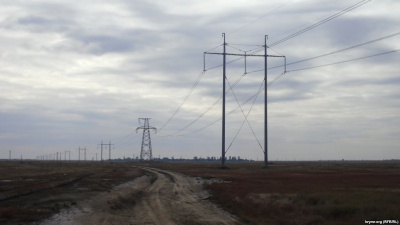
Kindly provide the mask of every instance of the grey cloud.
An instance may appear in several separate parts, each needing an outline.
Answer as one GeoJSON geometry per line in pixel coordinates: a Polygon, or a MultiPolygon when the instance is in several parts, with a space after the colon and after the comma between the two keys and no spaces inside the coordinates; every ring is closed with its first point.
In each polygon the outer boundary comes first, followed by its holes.
{"type": "Polygon", "coordinates": [[[347,86],[351,87],[353,86],[357,86],[357,87],[370,85],[377,86],[382,86],[391,85],[396,86],[400,85],[400,77],[391,77],[381,78],[378,76],[374,78],[355,79],[351,79],[344,81],[338,82],[337,85],[342,86],[347,86]]]}
{"type": "MultiPolygon", "coordinates": [[[[213,11],[191,12],[166,11],[164,4],[168,4],[168,9],[173,9],[179,2],[129,1],[120,0],[111,2],[93,1],[74,4],[67,2],[52,4],[41,2],[16,2],[4,4],[17,9],[17,13],[9,14],[0,22],[5,42],[14,44],[2,53],[0,65],[5,73],[0,74],[0,78],[8,94],[1,93],[0,119],[7,122],[1,128],[2,143],[8,148],[21,142],[31,144],[27,151],[33,152],[47,145],[61,150],[66,146],[88,144],[93,148],[102,139],[119,139],[129,133],[125,148],[116,150],[116,154],[130,155],[139,153],[140,141],[131,142],[138,117],[151,117],[152,126],[161,126],[179,105],[202,69],[202,53],[206,50],[222,44],[221,33],[226,31],[228,43],[263,44],[264,34],[271,35],[267,43],[272,43],[345,7],[347,3],[327,2],[320,4],[315,1],[292,2],[252,23],[248,23],[266,13],[272,7],[281,2],[243,4],[235,3],[236,7],[222,7],[213,11]],[[33,139],[16,139],[18,134],[22,135],[36,132],[33,139]]],[[[301,158],[313,148],[323,150],[312,152],[319,158],[334,157],[329,152],[336,143],[339,148],[337,154],[345,154],[348,149],[361,154],[364,148],[371,152],[371,143],[383,138],[391,145],[397,147],[398,122],[398,90],[397,67],[398,53],[385,56],[319,69],[286,74],[269,88],[270,112],[271,146],[279,145],[280,151],[271,151],[271,157],[293,155],[301,158]],[[374,135],[357,131],[374,127],[374,135]],[[381,74],[371,78],[374,71],[381,74]],[[343,73],[338,76],[337,69],[343,73]]],[[[351,14],[341,17],[274,47],[270,54],[284,54],[291,62],[325,53],[392,33],[398,21],[396,13],[389,10],[378,16],[366,16],[373,4],[367,4],[351,14]]],[[[154,152],[163,156],[182,155],[193,158],[194,151],[218,156],[215,149],[220,147],[220,121],[204,131],[180,138],[154,136],[154,152]]],[[[183,127],[194,119],[222,95],[221,68],[207,72],[182,109],[166,128],[165,133],[173,132],[183,127]]],[[[292,65],[288,69],[308,67],[362,56],[388,50],[397,43],[398,38],[383,41],[346,53],[292,65]]],[[[261,73],[249,74],[234,88],[241,103],[256,92],[263,77],[261,73]]],[[[220,117],[220,102],[206,115],[182,133],[186,133],[204,127],[220,117]]],[[[245,71],[241,60],[228,65],[228,77],[231,83],[245,71]]],[[[229,127],[236,131],[244,116],[238,111],[230,115],[229,127]]],[[[236,146],[252,146],[251,135],[245,128],[236,146]]],[[[257,133],[261,131],[262,111],[254,111],[251,115],[257,133]]],[[[249,158],[257,158],[263,152],[249,153],[237,148],[233,154],[244,155],[249,158]]],[[[262,62],[250,60],[248,64],[248,71],[264,68],[262,62]]],[[[228,107],[232,108],[238,105],[230,92],[228,98],[228,107]]],[[[210,58],[209,65],[221,65],[222,57],[210,58]]],[[[282,67],[268,73],[271,79],[282,72],[282,67]]],[[[282,64],[280,60],[269,59],[269,66],[282,64]]],[[[257,110],[263,106],[261,95],[256,103],[257,110]]],[[[391,152],[388,147],[382,145],[382,152],[391,152]]],[[[387,4],[374,1],[378,5],[387,4]]],[[[220,7],[217,1],[213,6],[220,7]]]]}
{"type": "Polygon", "coordinates": [[[21,27],[19,28],[24,29],[29,29],[33,31],[34,32],[45,32],[43,33],[50,32],[63,32],[71,28],[74,24],[73,22],[62,18],[52,18],[41,16],[32,15],[24,17],[18,19],[18,23],[21,27]]]}
{"type": "MultiPolygon", "coordinates": [[[[344,47],[356,43],[362,43],[369,40],[383,36],[386,34],[390,34],[396,32],[396,31],[392,25],[394,21],[386,18],[360,17],[346,17],[329,24],[330,29],[326,30],[326,37],[331,41],[334,46],[342,46],[344,47]]],[[[367,48],[370,46],[364,46],[363,48],[367,48]]],[[[379,43],[374,43],[379,45],[379,43]]]]}
{"type": "Polygon", "coordinates": [[[75,34],[74,38],[82,42],[84,46],[88,46],[88,51],[95,54],[101,54],[117,52],[128,52],[133,50],[135,46],[133,42],[126,39],[118,35],[114,36],[108,35],[91,35],[75,34]]]}

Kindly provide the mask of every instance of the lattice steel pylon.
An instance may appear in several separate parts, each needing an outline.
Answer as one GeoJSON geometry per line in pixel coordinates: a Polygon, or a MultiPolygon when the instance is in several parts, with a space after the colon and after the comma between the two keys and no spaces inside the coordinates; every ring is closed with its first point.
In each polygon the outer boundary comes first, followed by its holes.
{"type": "Polygon", "coordinates": [[[148,161],[152,161],[153,157],[152,156],[152,147],[151,142],[150,131],[153,130],[157,133],[157,129],[154,127],[149,126],[149,122],[150,118],[139,118],[138,120],[140,124],[142,119],[144,122],[143,126],[137,127],[136,132],[138,132],[138,130],[143,129],[142,143],[141,147],[140,160],[143,161],[147,160],[148,161]]]}

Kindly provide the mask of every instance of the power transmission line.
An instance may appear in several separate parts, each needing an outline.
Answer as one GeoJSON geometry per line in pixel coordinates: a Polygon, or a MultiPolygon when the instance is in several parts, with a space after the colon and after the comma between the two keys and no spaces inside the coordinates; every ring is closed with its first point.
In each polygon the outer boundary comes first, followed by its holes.
{"type": "MultiPolygon", "coordinates": [[[[173,133],[164,135],[158,135],[159,137],[178,136],[185,136],[189,134],[180,135],[176,135],[184,130],[185,130],[191,126],[200,119],[212,109],[218,102],[222,100],[222,97],[221,97],[218,99],[209,107],[201,114],[199,116],[184,127],[173,133]]],[[[227,93],[232,90],[233,86],[234,87],[246,76],[246,72],[245,74],[243,74],[233,83],[232,88],[228,90],[227,93]]],[[[270,85],[271,84],[268,84],[268,88],[270,85]]],[[[209,126],[216,124],[214,123],[209,126]]],[[[208,125],[206,128],[209,127],[208,125]]],[[[262,71],[264,70],[259,70],[262,71]]],[[[250,100],[253,98],[249,99],[250,100]]],[[[188,133],[191,134],[193,133],[188,133]]],[[[228,114],[230,114],[229,112],[228,114]]],[[[218,122],[217,120],[216,122],[218,122]]],[[[202,128],[201,130],[203,130],[202,128]]]]}
{"type": "Polygon", "coordinates": [[[241,125],[227,149],[226,152],[228,151],[236,139],[242,128],[245,122],[247,122],[253,134],[253,135],[261,148],[263,151],[263,148],[255,133],[248,120],[247,119],[250,114],[255,103],[257,99],[258,95],[263,87],[263,85],[265,81],[265,79],[263,79],[263,82],[262,82],[258,92],[246,116],[231,86],[230,85],[229,80],[228,83],[229,85],[232,90],[232,94],[233,93],[237,103],[240,108],[242,113],[243,113],[244,119],[241,125]]]}
{"type": "MultiPolygon", "coordinates": [[[[242,56],[246,57],[247,56],[264,57],[264,79],[267,80],[267,57],[280,57],[284,58],[286,64],[286,56],[267,55],[267,35],[265,35],[264,40],[264,55],[248,54],[244,54],[226,53],[225,33],[223,33],[224,40],[224,44],[223,53],[216,53],[210,52],[204,54],[214,54],[223,56],[223,90],[222,117],[222,154],[221,158],[222,164],[221,166],[224,167],[226,149],[225,146],[225,91],[226,69],[226,55],[238,56],[242,56]]],[[[264,158],[265,168],[269,167],[267,163],[268,161],[268,128],[267,117],[268,119],[267,112],[268,112],[267,107],[267,81],[264,84],[265,93],[264,100],[264,158]]],[[[285,69],[286,72],[286,66],[285,69]]]]}
{"type": "Polygon", "coordinates": [[[303,62],[308,61],[319,58],[335,54],[349,50],[356,48],[373,43],[383,40],[400,35],[400,32],[398,32],[396,33],[382,37],[372,40],[359,44],[355,45],[331,52],[317,56],[294,62],[286,64],[288,65],[290,65],[297,64],[303,62]]]}
{"type": "MultiPolygon", "coordinates": [[[[345,63],[364,59],[381,56],[384,55],[398,52],[400,49],[396,49],[389,51],[385,52],[367,56],[356,58],[351,59],[333,63],[316,66],[297,69],[291,70],[286,71],[286,73],[282,73],[277,76],[271,81],[268,83],[268,87],[270,86],[278,80],[283,76],[290,72],[293,72],[318,68],[328,66],[345,63]]],[[[213,125],[221,120],[223,118],[220,118],[201,128],[191,132],[183,134],[177,135],[167,135],[170,136],[185,136],[199,132],[213,125]]],[[[370,43],[374,42],[378,40],[382,40],[400,34],[400,33],[396,33],[391,35],[361,44],[355,46],[361,46],[367,44],[365,43],[370,43]]],[[[245,105],[246,104],[251,100],[257,96],[259,92],[258,92],[252,96],[242,103],[241,106],[245,105]]],[[[240,108],[236,106],[236,108],[226,114],[228,115],[234,112],[240,108]]],[[[252,73],[264,71],[262,70],[264,69],[260,70],[262,69],[250,72],[247,73],[252,73]]],[[[201,116],[201,117],[208,112],[208,108],[201,116]]],[[[219,99],[211,106],[213,106],[218,103],[219,99]]],[[[344,51],[344,49],[335,51],[338,52],[344,51]]],[[[346,48],[345,49],[355,48],[354,47],[354,46],[346,48]]],[[[196,121],[200,118],[196,118],[196,120],[194,121],[196,121]]],[[[289,66],[292,63],[288,63],[289,66]]],[[[188,125],[186,128],[189,127],[188,125]]],[[[231,86],[234,87],[234,85],[231,86]]],[[[328,54],[323,54],[326,55],[328,54]]]]}
{"type": "MultiPolygon", "coordinates": [[[[361,1],[356,3],[324,19],[307,27],[288,36],[269,45],[268,47],[272,47],[279,44],[291,39],[297,36],[315,28],[332,20],[355,9],[373,0],[363,0],[361,1]]],[[[226,64],[229,64],[237,61],[243,58],[245,57],[242,57],[242,58],[238,58],[227,62],[226,64]]],[[[218,68],[222,66],[222,64],[206,69],[208,70],[212,70],[218,68]]],[[[263,48],[259,48],[259,49],[254,51],[254,54],[263,51],[263,48]]]]}
{"type": "MultiPolygon", "coordinates": [[[[161,136],[161,137],[174,136],[178,136],[175,134],[177,134],[188,128],[198,121],[200,119],[212,109],[218,102],[222,100],[222,96],[219,98],[209,107],[195,119],[182,128],[175,132],[170,134],[162,135],[161,136]]],[[[236,86],[245,76],[247,74],[243,74],[233,83],[232,88],[236,86]]],[[[227,92],[227,93],[232,90],[230,88],[227,92]]]]}
{"type": "Polygon", "coordinates": [[[131,132],[130,132],[126,135],[118,140],[116,144],[118,144],[120,146],[126,146],[126,145],[134,143],[139,140],[138,137],[139,136],[133,135],[137,132],[133,131],[131,132]]]}
{"type": "Polygon", "coordinates": [[[82,148],[79,146],[78,150],[79,154],[78,159],[80,162],[80,152],[83,151],[84,151],[84,161],[86,161],[86,147],[82,148]]]}
{"type": "MultiPolygon", "coordinates": [[[[349,7],[335,14],[334,15],[323,20],[291,35],[277,42],[274,42],[271,46],[279,44],[287,40],[289,40],[299,35],[325,23],[338,17],[344,14],[365,4],[373,0],[363,0],[365,1],[361,1],[356,4],[349,7]]],[[[163,129],[176,115],[177,114],[184,103],[185,103],[187,99],[185,96],[185,99],[183,103],[178,108],[165,125],[162,126],[163,129]]],[[[286,73],[283,73],[276,77],[272,82],[268,83],[268,87],[269,86],[274,82],[284,75],[286,73]]],[[[225,63],[225,65],[239,60],[242,58],[239,58],[239,59],[231,61],[225,63]]],[[[182,129],[177,132],[178,133],[190,126],[193,122],[186,127],[182,129]]],[[[355,61],[353,60],[346,60],[348,61],[338,62],[340,63],[352,61],[355,61]]],[[[210,70],[221,66],[218,66],[207,69],[210,70]]],[[[322,66],[333,65],[332,64],[327,64],[322,66]]],[[[243,50],[236,48],[237,50],[242,51],[244,51],[243,50]]],[[[258,50],[254,52],[258,52],[262,50],[258,50]]],[[[203,72],[207,71],[206,70],[205,67],[203,72]]],[[[378,55],[373,55],[375,56],[380,55],[382,54],[376,54],[378,55]]],[[[293,70],[290,72],[296,71],[298,70],[293,70]]],[[[363,57],[359,59],[365,58],[366,57],[363,57]]],[[[370,56],[368,57],[372,57],[374,56],[370,56]]],[[[337,63],[333,63],[335,64],[339,64],[337,63]]],[[[314,68],[316,67],[311,67],[314,68]]]]}
{"type": "Polygon", "coordinates": [[[109,148],[109,162],[111,162],[111,146],[115,146],[114,145],[113,143],[112,145],[110,140],[109,144],[103,144],[103,141],[101,141],[101,144],[97,144],[101,146],[101,162],[103,162],[103,146],[108,146],[109,148]]]}
{"type": "Polygon", "coordinates": [[[186,102],[189,97],[197,86],[200,81],[205,73],[205,71],[202,71],[198,76],[196,80],[187,94],[184,98],[182,102],[174,112],[164,125],[161,126],[160,131],[166,126],[167,126],[169,122],[173,119],[180,110],[182,107],[186,102]]]}
{"type": "Polygon", "coordinates": [[[313,69],[328,66],[335,65],[349,62],[356,61],[369,58],[380,56],[393,53],[400,51],[400,49],[396,49],[394,50],[393,50],[385,52],[372,55],[370,55],[362,57],[352,59],[348,60],[340,61],[338,62],[321,65],[316,66],[308,67],[297,69],[287,71],[287,73],[292,72],[298,71],[305,70],[313,69]]]}
{"type": "MultiPolygon", "coordinates": [[[[222,117],[220,117],[220,118],[205,126],[201,128],[191,132],[183,134],[173,135],[166,135],[169,136],[177,136],[175,137],[185,136],[200,132],[201,131],[217,123],[222,120],[222,117]]],[[[257,96],[260,92],[264,90],[265,89],[262,89],[258,91],[253,95],[240,104],[242,106],[246,104],[257,96]]],[[[280,74],[273,80],[267,84],[267,87],[270,87],[277,79],[278,78],[284,75],[284,73],[280,74]]],[[[237,106],[237,107],[228,112],[226,115],[229,115],[235,112],[239,109],[239,106],[237,106]]],[[[214,104],[218,103],[219,100],[221,100],[221,98],[216,102],[214,104]]],[[[165,137],[167,136],[163,136],[161,137],[165,137]]]]}
{"type": "MultiPolygon", "coordinates": [[[[380,41],[390,38],[400,35],[400,32],[398,32],[386,36],[374,39],[369,41],[354,45],[338,50],[333,51],[328,53],[326,53],[316,56],[293,62],[287,63],[286,65],[288,66],[304,62],[309,61],[320,58],[332,55],[349,50],[363,46],[374,43],[380,41]]],[[[270,67],[267,69],[269,70],[282,67],[285,65],[283,64],[281,65],[270,67]]],[[[265,69],[258,69],[260,70],[256,70],[248,72],[247,71],[248,74],[252,73],[259,72],[263,71],[265,69]]]]}
{"type": "Polygon", "coordinates": [[[237,28],[234,30],[226,33],[229,34],[230,34],[230,35],[237,32],[247,26],[260,20],[268,15],[273,12],[283,7],[289,3],[293,1],[294,0],[289,0],[291,1],[288,1],[272,9],[266,13],[259,17],[243,25],[238,28],[237,28]]]}
{"type": "Polygon", "coordinates": [[[196,80],[187,94],[184,98],[182,102],[170,117],[160,128],[159,131],[163,130],[176,115],[180,110],[186,102],[204,75],[206,71],[204,69],[198,76],[196,80]]]}
{"type": "Polygon", "coordinates": [[[150,118],[138,118],[140,124],[142,119],[144,121],[144,125],[139,127],[137,127],[136,132],[141,129],[143,130],[142,143],[141,148],[140,159],[141,161],[146,160],[152,161],[153,160],[152,153],[152,149],[151,140],[150,131],[153,130],[157,133],[157,129],[155,127],[151,127],[149,124],[149,122],[150,118]]]}
{"type": "Polygon", "coordinates": [[[318,22],[299,31],[292,34],[278,41],[274,42],[269,45],[271,47],[277,45],[293,38],[310,30],[315,28],[332,20],[355,9],[373,0],[363,0],[342,10],[341,11],[318,22]]]}
{"type": "Polygon", "coordinates": [[[271,85],[283,76],[290,72],[294,72],[298,71],[314,69],[323,67],[335,65],[344,63],[356,61],[369,58],[376,57],[388,54],[396,53],[396,52],[400,51],[400,49],[396,49],[394,50],[393,50],[385,52],[372,55],[365,56],[363,57],[355,58],[347,60],[321,65],[316,66],[308,67],[297,69],[286,71],[286,73],[283,73],[274,78],[269,84],[270,85],[271,85]]]}

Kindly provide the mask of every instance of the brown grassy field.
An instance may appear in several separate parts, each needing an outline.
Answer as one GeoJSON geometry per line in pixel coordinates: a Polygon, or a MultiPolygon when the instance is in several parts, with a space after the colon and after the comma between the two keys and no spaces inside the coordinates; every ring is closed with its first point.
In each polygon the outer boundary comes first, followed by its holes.
{"type": "Polygon", "coordinates": [[[261,163],[251,163],[229,164],[229,169],[218,169],[218,164],[199,163],[195,164],[157,164],[158,167],[200,177],[221,179],[226,182],[216,182],[206,186],[213,193],[211,200],[219,204],[225,209],[238,216],[246,223],[251,224],[332,224],[365,224],[365,221],[400,220],[400,162],[389,162],[284,162],[271,164],[267,170],[263,169],[261,163]]]}
{"type": "Polygon", "coordinates": [[[27,163],[5,162],[0,162],[0,224],[25,224],[45,218],[64,209],[76,206],[78,201],[94,196],[101,192],[106,192],[116,185],[132,180],[145,173],[134,166],[149,166],[213,180],[204,186],[212,193],[210,200],[216,203],[226,210],[239,217],[244,223],[251,224],[365,224],[365,220],[400,220],[400,163],[396,161],[384,162],[285,162],[273,163],[267,170],[262,168],[262,163],[227,163],[228,169],[219,169],[219,163],[163,163],[159,162],[147,163],[51,163],[31,162],[27,163]]]}
{"type": "Polygon", "coordinates": [[[102,192],[106,192],[114,186],[134,179],[139,176],[143,175],[143,171],[133,168],[131,164],[121,163],[117,164],[103,163],[79,163],[75,162],[69,163],[43,162],[0,162],[0,224],[26,224],[46,218],[65,209],[76,206],[78,202],[102,192]]]}

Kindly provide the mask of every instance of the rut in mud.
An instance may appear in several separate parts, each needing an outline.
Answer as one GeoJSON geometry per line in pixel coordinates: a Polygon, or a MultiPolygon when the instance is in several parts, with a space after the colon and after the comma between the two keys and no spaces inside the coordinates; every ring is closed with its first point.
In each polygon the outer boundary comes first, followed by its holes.
{"type": "Polygon", "coordinates": [[[153,224],[162,225],[185,224],[213,224],[217,225],[240,224],[240,222],[231,215],[205,199],[207,194],[195,178],[167,171],[150,168],[141,168],[146,171],[147,175],[130,182],[118,186],[108,193],[102,194],[81,204],[76,208],[56,215],[50,219],[41,223],[45,225],[57,223],[58,225],[75,224],[139,224],[153,224]]]}

